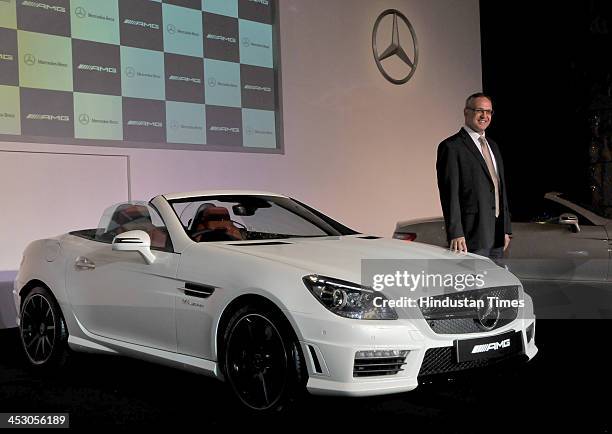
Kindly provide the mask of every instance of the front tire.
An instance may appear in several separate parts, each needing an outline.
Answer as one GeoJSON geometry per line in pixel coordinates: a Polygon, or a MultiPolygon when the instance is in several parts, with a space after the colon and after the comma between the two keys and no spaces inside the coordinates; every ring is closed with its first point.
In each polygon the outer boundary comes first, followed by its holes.
{"type": "Polygon", "coordinates": [[[20,334],[22,346],[26,356],[31,366],[40,369],[59,367],[65,364],[68,352],[67,345],[68,331],[62,313],[57,303],[49,290],[43,287],[36,287],[28,294],[23,303],[21,309],[20,334]]]}
{"type": "Polygon", "coordinates": [[[266,414],[280,411],[296,400],[305,391],[306,370],[304,360],[297,341],[288,321],[276,310],[252,307],[243,307],[236,312],[230,320],[224,334],[224,373],[236,397],[251,413],[266,414]]]}

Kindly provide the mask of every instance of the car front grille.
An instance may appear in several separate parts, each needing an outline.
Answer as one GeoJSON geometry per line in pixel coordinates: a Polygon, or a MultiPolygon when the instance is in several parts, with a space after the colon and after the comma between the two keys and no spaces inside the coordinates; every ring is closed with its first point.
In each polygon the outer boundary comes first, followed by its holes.
{"type": "MultiPolygon", "coordinates": [[[[438,334],[464,334],[495,330],[508,324],[518,317],[518,307],[500,307],[497,322],[491,327],[486,327],[480,322],[478,308],[472,307],[429,307],[421,301],[420,306],[421,312],[432,330],[438,334]]],[[[503,300],[509,302],[519,299],[519,286],[506,286],[446,294],[428,298],[431,306],[435,301],[441,301],[447,299],[452,302],[464,300],[473,301],[481,300],[484,304],[488,303],[488,297],[493,297],[498,300],[503,300]]]]}
{"type": "Polygon", "coordinates": [[[455,351],[455,347],[441,347],[439,348],[431,348],[426,351],[425,356],[418,375],[420,377],[442,374],[447,374],[479,368],[485,368],[494,365],[512,361],[519,361],[525,357],[521,354],[509,356],[489,359],[484,359],[460,362],[456,362],[455,351]]]}

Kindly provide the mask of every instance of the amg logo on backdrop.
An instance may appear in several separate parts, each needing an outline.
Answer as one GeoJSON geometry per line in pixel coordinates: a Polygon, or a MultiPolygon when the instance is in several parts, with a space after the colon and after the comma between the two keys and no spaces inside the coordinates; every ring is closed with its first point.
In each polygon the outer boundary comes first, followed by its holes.
{"type": "Polygon", "coordinates": [[[95,71],[100,72],[105,72],[115,74],[117,73],[117,69],[113,67],[103,67],[95,65],[81,64],[78,67],[79,70],[95,71]]]}
{"type": "Polygon", "coordinates": [[[155,121],[153,122],[147,121],[131,120],[127,122],[128,127],[129,126],[134,126],[151,127],[155,127],[159,128],[163,127],[163,123],[155,121]]]}
{"type": "Polygon", "coordinates": [[[127,24],[149,28],[159,30],[159,25],[154,23],[148,23],[141,21],[133,20],[129,19],[125,19],[123,24],[127,24]]]}
{"type": "Polygon", "coordinates": [[[236,38],[230,37],[221,36],[221,35],[208,34],[206,39],[210,39],[223,41],[232,43],[236,43],[237,42],[236,38]]]}
{"type": "Polygon", "coordinates": [[[60,115],[38,114],[33,114],[31,113],[26,116],[26,119],[35,120],[59,121],[66,122],[70,122],[70,116],[64,115],[60,115]]]}
{"type": "Polygon", "coordinates": [[[270,92],[273,90],[269,87],[264,87],[253,85],[245,85],[244,88],[246,90],[262,91],[266,92],[270,92]]]}
{"type": "Polygon", "coordinates": [[[201,79],[197,78],[184,77],[182,76],[171,75],[170,77],[169,75],[169,80],[174,81],[180,81],[191,82],[199,84],[201,84],[201,79]]]}
{"type": "Polygon", "coordinates": [[[210,131],[222,132],[229,132],[236,133],[240,133],[240,129],[238,128],[232,128],[221,126],[211,126],[210,129],[210,131]]]}
{"type": "Polygon", "coordinates": [[[267,6],[269,5],[269,1],[267,0],[248,0],[252,2],[261,4],[267,6]]]}
{"type": "Polygon", "coordinates": [[[14,56],[10,54],[6,54],[0,53],[0,60],[12,61],[14,60],[14,56]]]}
{"type": "Polygon", "coordinates": [[[471,353],[473,354],[478,353],[489,352],[487,351],[493,350],[495,351],[501,348],[506,348],[510,346],[511,345],[510,340],[511,339],[505,339],[504,341],[498,342],[488,343],[490,344],[475,345],[471,353]]]}
{"type": "Polygon", "coordinates": [[[25,0],[20,4],[23,6],[27,6],[31,7],[42,8],[46,10],[51,10],[62,13],[66,13],[66,9],[64,7],[58,6],[52,6],[47,4],[31,1],[25,0]]]}

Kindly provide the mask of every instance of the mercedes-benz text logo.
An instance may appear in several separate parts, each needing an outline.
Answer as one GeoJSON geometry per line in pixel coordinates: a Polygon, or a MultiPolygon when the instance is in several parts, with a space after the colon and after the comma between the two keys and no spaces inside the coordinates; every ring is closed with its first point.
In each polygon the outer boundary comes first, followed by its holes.
{"type": "Polygon", "coordinates": [[[90,117],[86,114],[80,114],[79,117],[79,121],[82,125],[86,125],[89,124],[90,120],[90,117]]]}
{"type": "Polygon", "coordinates": [[[210,87],[215,87],[217,83],[216,79],[211,77],[212,78],[209,78],[207,82],[210,87]]]}
{"type": "Polygon", "coordinates": [[[168,33],[173,35],[175,34],[177,30],[176,26],[172,24],[168,24],[167,27],[167,31],[168,33]]]}
{"type": "Polygon", "coordinates": [[[477,324],[482,330],[487,331],[493,330],[497,325],[499,321],[500,317],[500,311],[498,306],[485,294],[478,298],[481,303],[481,307],[479,307],[477,311],[478,317],[476,321],[477,324]]]}
{"type": "Polygon", "coordinates": [[[418,61],[418,47],[416,34],[412,25],[405,15],[397,10],[393,9],[387,9],[379,15],[374,25],[372,37],[372,46],[374,58],[377,66],[383,76],[392,83],[400,85],[406,83],[415,73],[418,61]],[[380,26],[383,19],[390,15],[393,17],[390,45],[381,53],[379,52],[377,42],[380,26]],[[404,69],[407,69],[407,73],[401,78],[394,78],[385,68],[382,63],[386,59],[395,56],[405,65],[404,69]],[[410,58],[400,40],[398,16],[407,28],[411,36],[414,56],[410,58]]]}
{"type": "Polygon", "coordinates": [[[82,7],[77,7],[75,10],[75,14],[78,18],[82,18],[86,17],[87,13],[85,9],[82,7]]]}
{"type": "Polygon", "coordinates": [[[136,75],[135,69],[132,67],[127,67],[125,70],[127,77],[132,78],[136,75]]]}
{"type": "Polygon", "coordinates": [[[24,55],[24,63],[27,65],[31,66],[35,64],[36,62],[36,57],[33,55],[28,53],[24,55]]]}

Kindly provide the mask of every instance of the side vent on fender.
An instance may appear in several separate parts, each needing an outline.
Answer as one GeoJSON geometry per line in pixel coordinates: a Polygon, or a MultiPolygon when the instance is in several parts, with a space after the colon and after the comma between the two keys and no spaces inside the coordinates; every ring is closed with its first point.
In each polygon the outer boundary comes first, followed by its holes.
{"type": "Polygon", "coordinates": [[[185,284],[185,288],[182,288],[185,294],[189,296],[201,298],[207,298],[211,296],[215,291],[215,287],[206,285],[192,283],[186,282],[185,284]]]}

